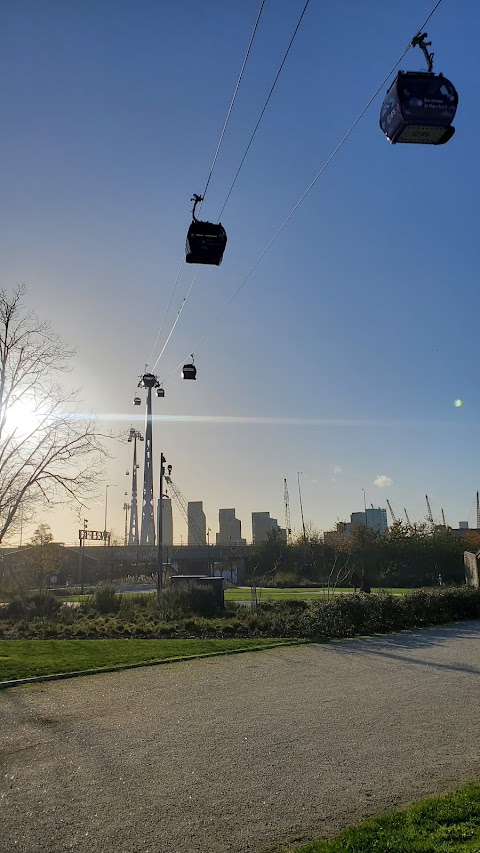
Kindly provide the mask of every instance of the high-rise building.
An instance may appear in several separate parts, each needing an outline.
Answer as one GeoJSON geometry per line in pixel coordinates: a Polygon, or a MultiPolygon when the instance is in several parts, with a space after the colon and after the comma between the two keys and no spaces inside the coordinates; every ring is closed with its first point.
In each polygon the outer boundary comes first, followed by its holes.
{"type": "Polygon", "coordinates": [[[203,508],[203,501],[198,501],[190,502],[189,500],[187,509],[188,517],[188,544],[191,545],[206,544],[206,517],[203,508]]]}
{"type": "Polygon", "coordinates": [[[216,535],[216,545],[223,545],[234,544],[245,545],[247,540],[241,538],[241,521],[235,517],[235,509],[219,509],[219,531],[216,535]]]}
{"type": "MultiPolygon", "coordinates": [[[[173,520],[171,499],[165,496],[162,500],[162,544],[169,546],[173,545],[173,520]]],[[[160,502],[157,500],[157,514],[159,510],[160,502]]],[[[159,525],[157,522],[157,530],[161,530],[159,525]]]]}
{"type": "Polygon", "coordinates": [[[260,544],[268,541],[272,533],[276,533],[282,541],[286,541],[286,530],[279,527],[277,519],[271,518],[269,512],[252,512],[252,538],[253,544],[260,544]]]}
{"type": "Polygon", "coordinates": [[[385,508],[376,507],[378,508],[367,508],[366,512],[355,512],[351,514],[351,526],[362,526],[374,531],[383,532],[388,529],[387,512],[385,508]]]}

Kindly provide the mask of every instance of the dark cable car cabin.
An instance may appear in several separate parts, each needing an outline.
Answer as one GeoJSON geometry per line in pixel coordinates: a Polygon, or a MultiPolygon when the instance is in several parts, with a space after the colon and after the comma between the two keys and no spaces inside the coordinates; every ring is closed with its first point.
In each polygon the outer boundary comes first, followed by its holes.
{"type": "Polygon", "coordinates": [[[433,53],[428,53],[427,46],[432,43],[425,43],[426,33],[413,38],[412,45],[421,47],[427,59],[428,68],[426,72],[406,72],[400,71],[387,93],[381,109],[380,127],[391,143],[406,143],[439,145],[448,142],[454,134],[455,128],[451,126],[455,116],[458,103],[458,95],[452,83],[441,74],[433,74],[433,53]]]}
{"type": "Polygon", "coordinates": [[[134,405],[140,405],[141,403],[141,399],[139,396],[135,396],[133,400],[134,405]]]}
{"type": "Polygon", "coordinates": [[[165,392],[162,386],[160,384],[160,386],[156,388],[156,396],[159,398],[164,398],[165,396],[165,392]]]}
{"type": "Polygon", "coordinates": [[[196,380],[196,372],[197,374],[196,368],[194,364],[194,358],[192,354],[192,363],[184,364],[181,375],[182,379],[196,380]]]}
{"type": "Polygon", "coordinates": [[[204,199],[196,194],[192,198],[194,205],[192,212],[192,222],[187,233],[186,246],[186,263],[193,264],[199,264],[220,265],[222,261],[227,241],[227,236],[225,230],[222,225],[198,220],[195,215],[195,211],[197,204],[204,199]]]}

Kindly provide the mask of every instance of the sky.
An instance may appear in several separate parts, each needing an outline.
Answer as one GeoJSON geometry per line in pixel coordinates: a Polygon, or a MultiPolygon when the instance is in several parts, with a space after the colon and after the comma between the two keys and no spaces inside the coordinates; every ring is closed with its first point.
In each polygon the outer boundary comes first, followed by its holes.
{"type": "MultiPolygon", "coordinates": [[[[387,496],[399,516],[405,506],[412,520],[426,517],[425,493],[438,520],[443,506],[449,524],[468,519],[474,527],[480,411],[475,323],[480,308],[478,219],[480,118],[474,56],[480,33],[480,8],[469,0],[443,0],[426,28],[435,50],[435,70],[444,72],[460,92],[454,138],[445,146],[389,145],[378,125],[382,91],[228,307],[227,303],[297,202],[395,63],[434,5],[433,0],[311,0],[256,137],[222,217],[229,239],[221,268],[183,266],[157,347],[152,352],[183,256],[193,194],[203,190],[257,14],[260,1],[123,0],[5,0],[0,11],[1,116],[0,288],[26,282],[28,304],[77,350],[71,382],[80,387],[83,410],[96,414],[103,429],[143,429],[143,410],[131,405],[140,373],[154,365],[195,274],[195,280],[168,346],[155,369],[166,390],[164,400],[154,399],[154,465],[157,470],[161,450],[173,467],[172,476],[187,500],[203,500],[212,537],[218,529],[218,508],[235,506],[245,538],[251,539],[251,511],[269,511],[284,525],[283,482],[288,480],[293,528],[301,527],[296,475],[299,471],[306,522],[323,531],[363,507],[363,488],[368,504],[385,506],[387,496]],[[181,364],[193,351],[198,372],[196,383],[180,380],[181,364]]],[[[305,0],[267,0],[203,206],[201,216],[215,222],[302,10],[305,0]]],[[[108,527],[122,535],[131,445],[115,444],[98,497],[88,507],[89,528],[103,529],[105,484],[109,484],[108,527]]],[[[78,513],[66,509],[42,515],[59,541],[76,541],[78,513]]],[[[400,64],[404,70],[424,69],[424,58],[417,47],[400,64]]],[[[185,527],[177,513],[173,538],[185,537],[185,527]]]]}

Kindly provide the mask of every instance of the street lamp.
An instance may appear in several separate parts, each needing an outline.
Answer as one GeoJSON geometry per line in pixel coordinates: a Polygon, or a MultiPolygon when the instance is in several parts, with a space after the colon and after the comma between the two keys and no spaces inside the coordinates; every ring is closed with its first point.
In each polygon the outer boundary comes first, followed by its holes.
{"type": "Polygon", "coordinates": [[[105,505],[104,528],[104,548],[107,544],[107,518],[108,496],[108,488],[117,486],[117,484],[107,484],[105,490],[105,505]]]}

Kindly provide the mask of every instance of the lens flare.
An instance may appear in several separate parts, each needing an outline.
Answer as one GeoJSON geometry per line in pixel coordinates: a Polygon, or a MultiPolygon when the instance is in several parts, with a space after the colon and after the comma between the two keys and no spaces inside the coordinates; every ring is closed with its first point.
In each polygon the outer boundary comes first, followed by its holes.
{"type": "Polygon", "coordinates": [[[462,407],[463,405],[463,401],[460,399],[456,399],[454,402],[454,406],[458,408],[462,407]]]}

